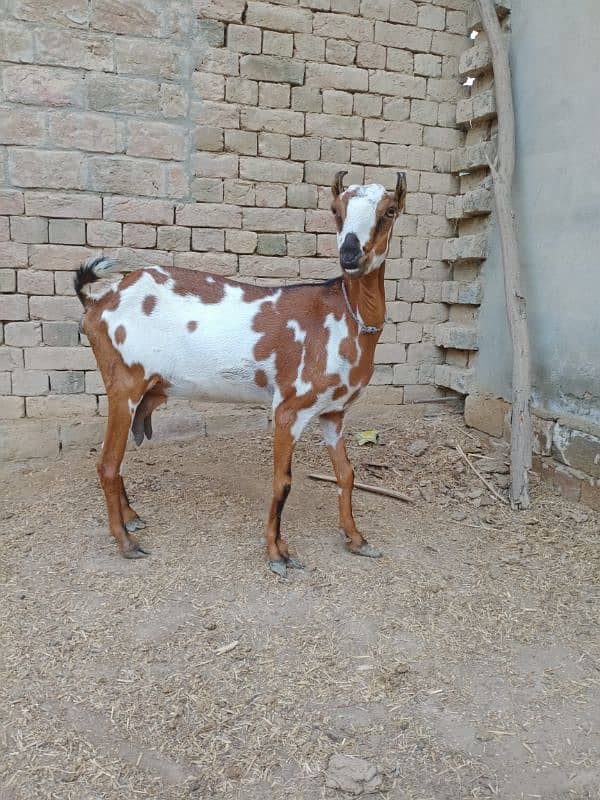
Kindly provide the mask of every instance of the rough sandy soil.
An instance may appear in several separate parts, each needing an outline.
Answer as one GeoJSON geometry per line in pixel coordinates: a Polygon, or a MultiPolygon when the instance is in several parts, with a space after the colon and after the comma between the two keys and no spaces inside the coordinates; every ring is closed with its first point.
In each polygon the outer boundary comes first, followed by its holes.
{"type": "Polygon", "coordinates": [[[94,469],[96,453],[82,452],[4,472],[0,502],[0,799],[86,800],[212,798],[262,800],[342,798],[324,784],[329,758],[336,753],[362,756],[378,768],[383,782],[376,796],[394,800],[453,800],[463,798],[596,798],[600,796],[599,515],[568,503],[536,483],[532,511],[516,515],[493,499],[453,449],[459,442],[500,489],[505,482],[500,455],[439,406],[435,417],[362,408],[349,424],[350,451],[360,479],[394,487],[414,496],[414,505],[356,492],[357,520],[372,543],[386,552],[379,562],[345,554],[336,526],[336,487],[307,480],[309,470],[330,471],[316,431],[307,433],[296,455],[294,487],[283,520],[292,549],[308,566],[284,583],[266,570],[261,538],[270,480],[269,437],[264,433],[169,444],[128,453],[126,476],[133,505],[150,524],[141,537],[153,554],[141,562],[121,559],[106,532],[103,506],[94,469]],[[382,431],[382,446],[360,448],[352,442],[354,430],[376,426],[382,431]],[[418,438],[430,444],[421,456],[406,451],[418,438]]]}

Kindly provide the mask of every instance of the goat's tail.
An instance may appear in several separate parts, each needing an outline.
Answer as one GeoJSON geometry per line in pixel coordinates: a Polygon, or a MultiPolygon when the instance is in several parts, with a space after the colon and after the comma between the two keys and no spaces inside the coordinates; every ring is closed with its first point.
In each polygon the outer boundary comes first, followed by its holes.
{"type": "Polygon", "coordinates": [[[117,268],[118,264],[115,260],[105,256],[90,258],[79,267],[74,278],[74,289],[79,299],[84,306],[92,299],[84,289],[85,286],[98,280],[117,268]]]}

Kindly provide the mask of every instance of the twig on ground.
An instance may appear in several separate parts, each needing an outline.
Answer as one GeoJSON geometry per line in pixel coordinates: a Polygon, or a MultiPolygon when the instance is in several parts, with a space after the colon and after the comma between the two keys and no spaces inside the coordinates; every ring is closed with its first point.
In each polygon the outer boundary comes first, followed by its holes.
{"type": "Polygon", "coordinates": [[[457,444],[456,449],[461,457],[480,480],[492,494],[495,497],[502,503],[508,505],[508,501],[497,492],[494,488],[482,475],[475,467],[459,444],[457,444]]]}
{"type": "MultiPolygon", "coordinates": [[[[415,503],[411,498],[397,491],[360,482],[354,482],[354,488],[364,491],[397,499],[410,504],[415,503]]],[[[335,477],[326,475],[313,473],[308,475],[309,479],[333,483],[338,483],[335,477]]]]}

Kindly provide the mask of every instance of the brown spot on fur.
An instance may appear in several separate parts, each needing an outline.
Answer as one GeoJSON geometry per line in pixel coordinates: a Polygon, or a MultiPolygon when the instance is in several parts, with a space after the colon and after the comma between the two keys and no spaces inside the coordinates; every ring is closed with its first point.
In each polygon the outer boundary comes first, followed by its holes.
{"type": "Polygon", "coordinates": [[[332,397],[333,400],[336,400],[348,393],[348,388],[345,386],[338,386],[334,391],[332,397]]]}
{"type": "Polygon", "coordinates": [[[154,295],[147,295],[144,299],[142,305],[142,310],[145,315],[150,316],[155,308],[157,300],[154,295]]]}
{"type": "Polygon", "coordinates": [[[268,381],[267,376],[264,370],[260,369],[256,370],[254,380],[255,384],[261,388],[266,388],[268,381]]]}
{"type": "Polygon", "coordinates": [[[339,350],[339,354],[348,361],[353,364],[356,359],[357,355],[357,350],[356,341],[354,337],[348,336],[340,343],[339,350]]]}
{"type": "Polygon", "coordinates": [[[115,341],[118,345],[122,345],[125,341],[126,337],[126,328],[122,325],[118,325],[115,331],[114,337],[115,341]]]}
{"type": "Polygon", "coordinates": [[[194,320],[190,320],[187,324],[187,330],[191,333],[193,333],[197,328],[198,323],[194,320]]]}
{"type": "Polygon", "coordinates": [[[157,269],[153,268],[148,268],[148,273],[153,279],[157,284],[165,284],[169,277],[168,273],[167,275],[157,269]]]}

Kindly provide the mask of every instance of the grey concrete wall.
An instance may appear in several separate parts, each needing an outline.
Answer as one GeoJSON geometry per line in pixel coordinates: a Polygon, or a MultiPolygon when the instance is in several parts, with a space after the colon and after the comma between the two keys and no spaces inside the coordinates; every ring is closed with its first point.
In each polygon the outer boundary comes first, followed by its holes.
{"type": "MultiPolygon", "coordinates": [[[[534,403],[558,414],[575,414],[600,424],[600,3],[596,0],[578,0],[568,14],[563,0],[513,0],[511,44],[514,94],[517,123],[517,165],[514,188],[521,259],[529,302],[530,333],[532,345],[534,403]]],[[[492,220],[490,231],[490,254],[482,273],[484,296],[480,317],[480,350],[476,362],[475,381],[478,389],[510,399],[511,349],[505,309],[501,259],[497,231],[492,220]]]]}

